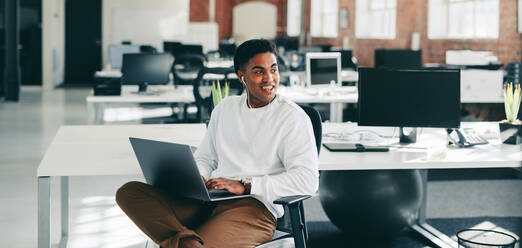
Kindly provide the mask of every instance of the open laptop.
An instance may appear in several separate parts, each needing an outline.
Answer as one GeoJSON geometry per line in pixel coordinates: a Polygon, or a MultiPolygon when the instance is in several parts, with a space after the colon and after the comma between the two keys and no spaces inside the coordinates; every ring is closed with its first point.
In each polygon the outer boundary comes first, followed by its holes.
{"type": "Polygon", "coordinates": [[[235,195],[225,190],[214,190],[208,191],[203,181],[196,164],[191,147],[184,144],[170,143],[130,137],[130,141],[139,163],[142,171],[147,183],[156,187],[170,194],[205,201],[217,201],[241,198],[252,197],[252,195],[235,195]]]}

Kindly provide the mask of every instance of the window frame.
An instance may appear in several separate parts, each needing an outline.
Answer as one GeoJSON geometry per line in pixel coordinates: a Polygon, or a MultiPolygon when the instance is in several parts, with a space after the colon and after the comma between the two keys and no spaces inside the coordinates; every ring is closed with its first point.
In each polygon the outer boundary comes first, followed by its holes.
{"type": "Polygon", "coordinates": [[[356,8],[355,13],[356,17],[355,30],[355,37],[358,39],[388,39],[392,40],[396,38],[397,28],[397,0],[385,0],[384,4],[381,8],[377,8],[372,4],[375,0],[356,0],[356,8]],[[377,14],[378,12],[382,16],[383,20],[388,19],[385,15],[391,15],[394,23],[389,23],[390,27],[388,32],[381,32],[377,33],[372,28],[372,26],[380,24],[374,21],[373,15],[377,14]],[[370,30],[363,33],[361,30],[362,29],[370,30]],[[365,4],[365,8],[359,5],[363,3],[365,4]],[[365,9],[363,14],[362,10],[365,9]]]}
{"type": "Polygon", "coordinates": [[[337,38],[339,35],[339,4],[338,0],[310,0],[310,28],[309,32],[311,37],[316,38],[337,38]],[[320,28],[319,33],[312,32],[313,22],[315,22],[314,17],[314,15],[312,15],[314,6],[314,2],[318,2],[321,6],[319,13],[320,28]],[[331,30],[335,30],[335,34],[325,33],[325,24],[324,26],[325,20],[329,17],[335,17],[335,28],[331,30]],[[326,1],[330,1],[336,5],[336,8],[329,11],[325,11],[325,5],[326,1]]]}
{"type": "Polygon", "coordinates": [[[435,0],[436,1],[441,1],[445,2],[444,10],[445,22],[445,35],[436,34],[434,35],[430,33],[430,27],[431,29],[430,21],[433,14],[430,8],[431,3],[433,0],[429,0],[428,5],[427,33],[427,38],[431,40],[475,40],[494,41],[499,39],[500,27],[500,0],[435,0]],[[450,12],[451,4],[463,3],[468,2],[473,3],[472,17],[473,25],[472,36],[460,36],[451,34],[450,22],[451,20],[450,12]],[[496,20],[497,22],[496,33],[495,37],[487,36],[477,36],[477,25],[476,20],[481,17],[477,17],[477,2],[483,1],[495,1],[497,5],[497,16],[496,20]]]}

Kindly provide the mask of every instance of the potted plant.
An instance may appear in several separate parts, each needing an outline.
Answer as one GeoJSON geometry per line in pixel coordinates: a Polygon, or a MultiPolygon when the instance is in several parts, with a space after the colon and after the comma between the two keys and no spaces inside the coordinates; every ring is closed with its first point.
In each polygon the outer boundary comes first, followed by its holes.
{"type": "Polygon", "coordinates": [[[504,101],[506,117],[507,118],[499,123],[500,135],[503,143],[510,144],[522,144],[522,122],[517,119],[519,109],[521,101],[521,89],[519,84],[513,85],[513,82],[508,84],[504,84],[504,101]]]}
{"type": "Polygon", "coordinates": [[[225,81],[225,84],[223,88],[221,88],[219,80],[218,80],[216,86],[216,81],[213,81],[211,90],[213,103],[214,107],[218,105],[221,100],[228,96],[229,90],[229,83],[225,81]]]}

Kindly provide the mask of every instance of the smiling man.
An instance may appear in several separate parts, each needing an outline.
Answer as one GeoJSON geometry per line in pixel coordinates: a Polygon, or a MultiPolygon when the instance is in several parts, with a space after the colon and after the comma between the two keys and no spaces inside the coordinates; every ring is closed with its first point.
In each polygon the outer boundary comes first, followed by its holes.
{"type": "Polygon", "coordinates": [[[271,240],[276,226],[276,219],[282,216],[284,212],[282,207],[273,203],[277,198],[293,195],[313,195],[318,188],[318,168],[317,153],[312,126],[309,117],[298,105],[276,94],[279,83],[279,76],[276,50],[271,42],[261,39],[253,39],[245,42],[238,47],[234,59],[234,66],[238,77],[246,89],[246,94],[227,97],[213,110],[206,135],[195,153],[196,162],[208,189],[223,189],[237,195],[250,194],[254,197],[208,203],[163,194],[151,186],[140,182],[130,182],[121,187],[117,192],[116,199],[121,208],[146,234],[163,247],[253,247],[271,240]]]}

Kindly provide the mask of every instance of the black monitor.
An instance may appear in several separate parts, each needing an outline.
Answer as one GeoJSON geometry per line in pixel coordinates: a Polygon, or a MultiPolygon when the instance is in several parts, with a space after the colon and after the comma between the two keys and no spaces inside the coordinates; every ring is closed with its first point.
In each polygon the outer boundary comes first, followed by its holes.
{"type": "Polygon", "coordinates": [[[374,55],[375,63],[375,67],[398,68],[422,68],[422,54],[420,50],[415,51],[413,50],[403,50],[395,49],[397,50],[381,49],[376,49],[374,55]]]}
{"type": "Polygon", "coordinates": [[[220,56],[226,58],[230,58],[234,56],[236,48],[236,45],[233,43],[220,43],[219,46],[219,52],[220,56]]]}
{"type": "Polygon", "coordinates": [[[202,45],[194,45],[182,44],[183,48],[182,48],[184,53],[187,54],[198,54],[203,55],[203,49],[202,45]]]}
{"type": "Polygon", "coordinates": [[[142,53],[138,53],[134,54],[123,54],[122,79],[122,84],[135,84],[139,85],[139,92],[142,93],[146,91],[147,85],[152,84],[168,84],[170,80],[169,77],[173,61],[172,55],[167,53],[158,54],[142,53]]]}
{"type": "Polygon", "coordinates": [[[358,99],[358,106],[359,116],[358,125],[365,126],[421,127],[458,128],[460,124],[461,105],[460,98],[460,70],[429,70],[417,69],[407,70],[376,68],[359,68],[358,99]]]}
{"type": "Polygon", "coordinates": [[[183,47],[182,43],[178,42],[168,41],[164,41],[163,44],[163,48],[164,52],[166,52],[170,53],[174,56],[183,53],[183,47]]]}

